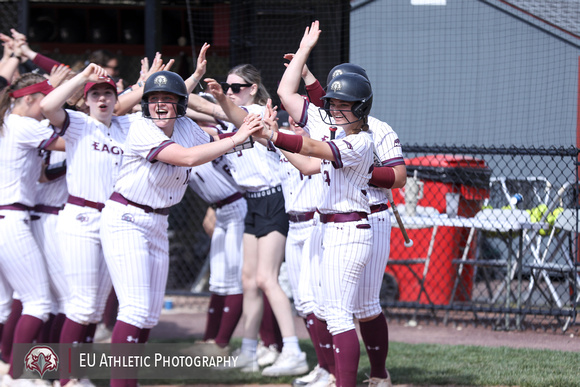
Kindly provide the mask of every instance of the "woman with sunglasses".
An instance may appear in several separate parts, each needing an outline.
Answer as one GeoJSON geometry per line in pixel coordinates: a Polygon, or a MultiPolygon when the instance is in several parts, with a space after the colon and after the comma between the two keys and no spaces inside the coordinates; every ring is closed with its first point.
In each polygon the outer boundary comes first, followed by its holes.
{"type": "MultiPolygon", "coordinates": [[[[280,286],[278,279],[281,264],[284,258],[285,244],[289,226],[289,221],[285,209],[280,177],[277,172],[279,167],[279,157],[275,150],[255,142],[252,147],[227,155],[231,173],[239,186],[246,191],[248,210],[245,221],[245,228],[243,240],[244,250],[244,259],[242,271],[244,334],[238,366],[245,372],[255,372],[259,370],[257,357],[258,335],[264,310],[264,301],[262,293],[266,295],[281,331],[283,344],[281,353],[272,365],[264,369],[262,373],[267,376],[296,375],[305,374],[308,370],[305,355],[300,349],[293,320],[292,311],[289,299],[280,286]]],[[[198,99],[194,99],[190,107],[212,115],[216,118],[230,121],[238,127],[248,113],[264,115],[269,95],[262,82],[258,70],[250,64],[242,64],[231,69],[225,82],[221,84],[212,79],[206,79],[208,89],[218,102],[220,106],[209,106],[198,99]]]]}

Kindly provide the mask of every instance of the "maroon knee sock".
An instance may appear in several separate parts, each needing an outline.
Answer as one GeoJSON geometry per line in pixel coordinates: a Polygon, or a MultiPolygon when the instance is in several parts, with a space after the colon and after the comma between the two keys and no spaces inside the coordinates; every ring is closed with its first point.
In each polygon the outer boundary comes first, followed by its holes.
{"type": "Polygon", "coordinates": [[[210,295],[210,300],[207,313],[207,319],[206,323],[205,332],[203,338],[204,341],[211,339],[215,339],[218,333],[222,318],[225,300],[225,296],[215,294],[210,295]]]}
{"type": "Polygon", "coordinates": [[[91,323],[87,325],[87,330],[86,328],[85,336],[83,342],[86,343],[93,343],[94,339],[95,331],[96,333],[97,324],[95,323],[91,323]]]}
{"type": "Polygon", "coordinates": [[[147,329],[143,328],[145,329],[141,329],[138,342],[143,344],[148,342],[149,334],[150,336],[151,329],[147,329]]]}
{"type": "Polygon", "coordinates": [[[38,343],[48,343],[50,338],[50,334],[52,327],[52,325],[54,321],[55,315],[51,313],[49,316],[48,320],[44,323],[36,339],[37,344],[38,343]]]}
{"type": "Polygon", "coordinates": [[[326,322],[315,317],[314,318],[314,324],[316,331],[318,342],[314,344],[318,349],[317,354],[319,357],[319,364],[324,368],[330,373],[336,376],[336,371],[334,355],[333,348],[333,337],[328,330],[326,322]]]}
{"type": "Polygon", "coordinates": [[[328,365],[324,358],[324,356],[319,345],[318,346],[319,341],[317,331],[315,324],[315,319],[316,319],[314,313],[308,314],[304,320],[306,328],[313,345],[318,361],[318,365],[328,371],[328,365]]]}
{"type": "Polygon", "coordinates": [[[263,294],[264,306],[262,319],[259,332],[261,339],[266,347],[273,345],[280,351],[282,350],[283,342],[282,337],[279,326],[270,304],[265,294],[263,294]]]}
{"type": "Polygon", "coordinates": [[[388,375],[385,366],[388,353],[389,340],[388,335],[388,325],[385,317],[382,313],[374,319],[366,322],[359,322],[361,335],[364,343],[371,367],[370,372],[370,377],[387,378],[388,375]]]}
{"type": "Polygon", "coordinates": [[[1,347],[2,360],[7,363],[9,363],[11,358],[12,348],[14,337],[14,332],[22,311],[22,304],[20,300],[14,299],[11,306],[11,312],[7,321],[5,322],[4,327],[2,334],[1,347]]]}
{"type": "MultiPolygon", "coordinates": [[[[19,319],[14,332],[13,344],[28,343],[33,343],[42,328],[43,322],[42,320],[36,317],[29,315],[21,315],[20,319],[19,319]]],[[[12,353],[11,355],[11,364],[9,374],[13,377],[12,368],[12,353]]]]}
{"type": "Polygon", "coordinates": [[[59,343],[60,341],[60,336],[64,322],[67,316],[63,313],[58,313],[55,317],[52,324],[48,342],[51,343],[59,343]]]}
{"type": "Polygon", "coordinates": [[[358,337],[355,329],[353,329],[333,336],[334,348],[334,354],[337,373],[335,376],[337,380],[337,386],[350,387],[355,387],[356,383],[358,367],[360,355],[360,347],[358,337]]]}
{"type": "MultiPolygon", "coordinates": [[[[112,333],[111,343],[121,343],[125,344],[130,343],[139,343],[139,339],[141,335],[141,329],[132,325],[121,321],[117,321],[112,333]]],[[[127,371],[117,370],[112,369],[111,374],[110,387],[135,387],[137,384],[137,379],[120,379],[118,372],[124,372],[125,375],[127,371]]],[[[117,347],[114,351],[112,346],[112,352],[119,354],[125,349],[117,347]]]]}
{"type": "Polygon", "coordinates": [[[60,342],[69,344],[70,343],[83,343],[86,336],[87,325],[80,324],[66,318],[62,328],[61,333],[60,342]]]}
{"type": "MultiPolygon", "coordinates": [[[[70,319],[66,318],[63,325],[61,332],[60,339],[60,343],[64,344],[77,343],[83,343],[86,336],[87,325],[77,323],[70,319]]],[[[65,386],[66,383],[68,383],[69,379],[61,378],[60,381],[61,386],[65,386]]],[[[64,348],[69,346],[63,346],[64,348]]],[[[64,369],[63,367],[63,372],[65,372],[64,369]]]]}
{"type": "Polygon", "coordinates": [[[219,346],[224,347],[229,344],[230,341],[235,329],[238,324],[242,314],[243,298],[243,294],[238,294],[226,296],[224,303],[224,308],[220,326],[215,341],[219,346]]]}

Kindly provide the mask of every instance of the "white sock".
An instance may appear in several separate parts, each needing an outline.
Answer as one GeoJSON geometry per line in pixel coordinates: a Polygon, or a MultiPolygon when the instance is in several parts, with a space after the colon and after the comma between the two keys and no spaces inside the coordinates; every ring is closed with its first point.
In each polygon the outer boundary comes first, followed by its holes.
{"type": "Polygon", "coordinates": [[[242,338],[241,352],[249,356],[250,357],[255,357],[257,348],[258,341],[259,340],[255,339],[242,338]]]}
{"type": "Polygon", "coordinates": [[[299,346],[299,342],[297,336],[293,336],[289,337],[283,337],[283,345],[282,352],[300,353],[301,351],[300,347],[299,346]]]}

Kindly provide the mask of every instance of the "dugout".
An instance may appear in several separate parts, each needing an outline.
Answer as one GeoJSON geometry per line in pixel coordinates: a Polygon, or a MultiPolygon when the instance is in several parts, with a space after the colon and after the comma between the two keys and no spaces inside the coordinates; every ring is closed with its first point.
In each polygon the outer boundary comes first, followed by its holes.
{"type": "MultiPolygon", "coordinates": [[[[394,223],[391,234],[391,246],[389,262],[385,271],[396,278],[398,285],[399,301],[441,305],[449,304],[457,273],[451,260],[461,257],[467,242],[469,228],[435,226],[437,217],[446,215],[448,194],[459,194],[457,217],[473,217],[481,208],[484,199],[489,197],[489,184],[491,173],[484,160],[466,156],[444,155],[427,155],[406,160],[408,177],[418,179],[422,186],[422,193],[417,201],[417,211],[414,217],[422,218],[421,226],[407,226],[407,233],[414,243],[412,247],[405,247],[403,236],[394,223]]],[[[473,278],[473,267],[464,267],[460,283],[465,292],[457,292],[456,301],[462,301],[471,297],[473,278]]],[[[393,192],[396,203],[405,203],[404,189],[393,192]]],[[[473,258],[476,250],[476,238],[472,239],[470,245],[468,258],[473,258]]],[[[406,218],[404,205],[397,206],[405,223],[406,218]]]]}

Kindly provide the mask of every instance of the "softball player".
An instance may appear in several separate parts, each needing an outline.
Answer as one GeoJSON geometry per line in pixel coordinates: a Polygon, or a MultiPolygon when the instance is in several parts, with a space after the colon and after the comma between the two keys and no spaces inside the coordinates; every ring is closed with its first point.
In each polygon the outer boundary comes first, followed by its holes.
{"type": "MultiPolygon", "coordinates": [[[[112,337],[111,343],[145,343],[151,328],[157,324],[162,308],[169,263],[169,244],[167,235],[169,207],[181,201],[187,187],[191,172],[191,167],[211,161],[243,142],[255,131],[262,127],[259,116],[250,116],[233,136],[221,140],[210,142],[210,136],[189,119],[184,117],[187,106],[188,92],[184,82],[177,74],[167,71],[161,71],[152,75],[146,82],[142,100],[143,117],[132,124],[125,145],[125,151],[118,179],[103,211],[103,222],[101,234],[105,256],[119,300],[119,313],[112,337]]],[[[136,380],[111,379],[111,386],[136,385],[136,380]]]]}
{"type": "MultiPolygon", "coordinates": [[[[35,204],[35,185],[41,174],[42,160],[39,156],[39,149],[64,149],[64,141],[58,138],[42,119],[40,104],[45,96],[54,89],[43,77],[35,74],[25,74],[13,83],[0,98],[0,164],[5,168],[0,178],[0,254],[1,311],[0,316],[5,319],[8,315],[13,291],[17,292],[23,307],[21,316],[15,328],[13,343],[31,343],[37,336],[50,311],[50,298],[48,276],[43,256],[32,234],[30,226],[30,210],[35,204]]],[[[4,375],[3,384],[9,385],[13,383],[11,368],[8,375],[4,375]]]]}
{"type": "MultiPolygon", "coordinates": [[[[371,260],[365,267],[361,279],[355,304],[354,315],[358,320],[362,338],[368,355],[371,367],[369,383],[374,386],[392,386],[390,376],[385,367],[386,360],[388,353],[388,325],[380,304],[380,292],[382,280],[389,256],[391,227],[390,217],[387,211],[388,207],[388,200],[385,189],[376,187],[393,188],[402,188],[406,182],[406,168],[398,136],[389,125],[373,117],[369,117],[368,122],[373,139],[376,155],[382,162],[383,168],[377,168],[373,172],[373,178],[367,192],[371,208],[369,219],[374,235],[373,251],[371,260]],[[384,168],[391,168],[395,177],[391,176],[390,171],[384,168]],[[381,182],[381,173],[383,177],[381,182]]],[[[334,67],[329,73],[327,83],[331,82],[334,77],[344,73],[357,73],[368,79],[366,72],[362,67],[351,63],[344,63],[334,67]]]]}
{"type": "MultiPolygon", "coordinates": [[[[258,362],[256,358],[257,340],[263,309],[262,291],[266,294],[280,328],[283,342],[282,352],[271,366],[265,368],[261,373],[266,376],[299,375],[308,371],[305,355],[300,349],[293,321],[290,301],[278,282],[280,266],[284,257],[284,246],[289,225],[285,209],[279,174],[273,173],[279,166],[279,157],[276,151],[256,142],[252,148],[228,155],[232,173],[239,186],[246,190],[248,212],[245,222],[244,241],[244,260],[242,277],[244,300],[243,310],[244,324],[244,335],[238,364],[244,372],[254,372],[259,370],[258,362]]],[[[263,114],[268,96],[258,71],[252,65],[241,65],[230,70],[226,83],[220,85],[214,79],[206,79],[209,90],[219,103],[223,110],[231,113],[233,109],[245,114],[239,106],[251,113],[263,114]]],[[[232,116],[228,120],[237,125],[236,118],[232,116]]]]}
{"type": "Polygon", "coordinates": [[[241,271],[243,260],[243,251],[242,240],[244,228],[243,222],[247,211],[247,206],[241,190],[229,174],[229,167],[222,156],[212,162],[193,167],[188,185],[204,200],[215,208],[216,221],[212,236],[209,256],[210,264],[210,270],[209,289],[211,293],[207,322],[203,340],[207,342],[214,343],[223,348],[227,346],[242,314],[242,294],[241,271]]]}
{"type": "MultiPolygon", "coordinates": [[[[117,100],[116,85],[101,67],[91,63],[80,73],[56,89],[49,99],[43,101],[42,110],[60,136],[66,140],[67,171],[66,176],[69,194],[65,207],[59,214],[57,228],[60,238],[64,272],[69,288],[70,296],[65,307],[66,317],[59,340],[63,343],[85,342],[90,325],[95,326],[101,320],[107,297],[111,289],[111,280],[103,257],[102,242],[99,233],[101,225],[101,214],[106,198],[112,193],[113,185],[117,178],[124,143],[130,123],[136,119],[138,115],[112,116],[117,100]],[[85,101],[89,109],[89,115],[75,111],[62,109],[63,104],[79,89],[84,87],[85,101]]],[[[68,379],[61,379],[61,385],[68,383],[68,379]]]]}
{"type": "Polygon", "coordinates": [[[56,230],[58,214],[66,202],[68,195],[65,173],[66,169],[65,152],[46,151],[44,156],[45,164],[44,181],[37,183],[36,203],[33,209],[31,227],[35,238],[45,258],[49,275],[50,289],[53,303],[48,334],[39,342],[58,343],[62,326],[65,318],[65,305],[69,294],[66,280],[63,273],[62,259],[56,230]]]}
{"type": "MultiPolygon", "coordinates": [[[[372,103],[372,93],[367,79],[357,74],[344,74],[336,77],[329,85],[325,101],[325,110],[330,111],[336,124],[340,125],[348,115],[343,111],[336,114],[336,109],[333,113],[333,105],[327,101],[333,101],[333,98],[343,95],[347,100],[356,101],[352,107],[352,113],[361,121],[363,128],[368,128],[368,112],[372,103]],[[353,99],[353,95],[362,91],[359,87],[366,82],[369,86],[369,93],[357,94],[363,99],[353,99]],[[351,84],[357,78],[358,89],[351,84]]],[[[314,22],[310,29],[307,28],[296,56],[304,62],[300,63],[294,63],[295,59],[291,62],[280,83],[279,94],[282,101],[292,115],[299,117],[304,106],[304,102],[297,96],[296,92],[299,82],[299,72],[307,57],[306,51],[310,51],[319,37],[318,22],[314,22]]],[[[336,366],[334,371],[337,377],[337,385],[353,385],[356,381],[356,367],[352,368],[353,361],[358,365],[358,358],[351,357],[349,362],[340,353],[346,352],[340,346],[344,338],[340,337],[341,333],[337,336],[332,315],[332,309],[324,307],[318,313],[325,315],[332,338],[335,351],[334,357],[336,366]],[[351,368],[345,370],[345,366],[351,368]]],[[[329,293],[325,286],[329,268],[325,259],[327,255],[326,247],[331,243],[327,237],[326,229],[323,224],[323,244],[321,276],[324,295],[323,305],[327,306],[329,294],[335,294],[336,288],[329,293]]],[[[357,282],[352,289],[354,293],[349,295],[353,303],[358,290],[359,278],[362,278],[364,268],[370,260],[370,253],[367,261],[359,267],[357,282]]],[[[316,109],[308,107],[308,126],[325,128],[314,124],[317,119],[316,109]]],[[[344,139],[350,139],[348,127],[342,126],[346,136],[344,139]]],[[[356,334],[351,339],[351,344],[357,343],[356,334]]],[[[349,319],[352,321],[352,314],[349,319]]],[[[339,332],[342,331],[339,325],[339,332]]]]}
{"type": "MultiPolygon", "coordinates": [[[[369,383],[374,386],[391,386],[390,377],[385,367],[388,350],[388,326],[383,314],[379,298],[384,270],[388,261],[390,242],[390,218],[387,213],[388,201],[386,194],[383,190],[372,184],[367,191],[371,206],[371,212],[369,219],[374,235],[373,253],[371,260],[364,270],[356,301],[355,311],[354,315],[359,319],[359,324],[371,366],[371,371],[369,383]]],[[[384,188],[400,188],[404,186],[406,181],[406,170],[399,140],[396,134],[389,125],[370,116],[368,122],[375,146],[377,155],[383,162],[384,167],[374,169],[372,182],[384,188]],[[390,175],[381,181],[381,173],[383,168],[392,168],[395,175],[394,182],[390,175]]],[[[351,63],[344,63],[334,67],[329,73],[326,84],[330,84],[333,78],[344,73],[357,73],[368,79],[366,72],[362,67],[351,63]]],[[[324,93],[319,83],[311,81],[310,92],[314,94],[324,93]]],[[[294,385],[309,385],[317,376],[295,380],[294,385]]],[[[304,116],[299,120],[304,121],[308,118],[304,116]]]]}

